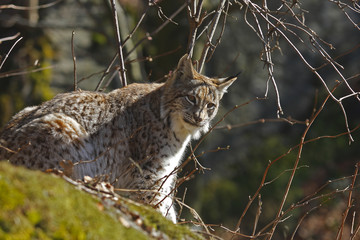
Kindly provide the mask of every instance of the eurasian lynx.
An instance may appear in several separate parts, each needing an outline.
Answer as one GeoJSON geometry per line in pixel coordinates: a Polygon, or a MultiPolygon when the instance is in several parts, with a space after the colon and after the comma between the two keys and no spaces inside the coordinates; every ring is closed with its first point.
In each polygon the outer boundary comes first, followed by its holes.
{"type": "Polygon", "coordinates": [[[198,73],[194,70],[191,62],[186,54],[180,60],[177,68],[165,83],[131,84],[123,88],[106,93],[83,91],[77,91],[58,95],[51,100],[40,105],[26,108],[13,117],[0,134],[0,159],[5,159],[16,165],[23,165],[32,169],[63,169],[64,163],[72,165],[71,171],[66,174],[75,179],[81,179],[85,176],[98,176],[107,177],[116,188],[132,189],[140,191],[129,191],[129,195],[132,199],[156,206],[163,215],[176,222],[176,214],[173,204],[173,189],[176,183],[176,175],[174,169],[178,167],[185,149],[191,138],[198,138],[201,133],[208,130],[210,120],[216,115],[220,100],[228,87],[235,81],[236,77],[220,79],[209,78],[198,73]]]}

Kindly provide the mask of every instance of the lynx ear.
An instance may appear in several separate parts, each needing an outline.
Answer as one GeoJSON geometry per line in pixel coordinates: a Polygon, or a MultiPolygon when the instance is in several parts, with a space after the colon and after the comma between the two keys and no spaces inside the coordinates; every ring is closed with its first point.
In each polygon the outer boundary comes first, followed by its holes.
{"type": "Polygon", "coordinates": [[[190,79],[194,78],[194,73],[195,71],[193,67],[191,59],[188,54],[185,54],[179,61],[176,71],[176,78],[178,79],[182,79],[187,78],[185,79],[190,79]]]}
{"type": "Polygon", "coordinates": [[[239,73],[233,76],[228,77],[226,78],[222,78],[216,79],[216,82],[218,90],[221,94],[221,96],[225,93],[227,92],[228,87],[230,87],[235,80],[236,80],[238,76],[241,72],[239,72],[239,73]]]}

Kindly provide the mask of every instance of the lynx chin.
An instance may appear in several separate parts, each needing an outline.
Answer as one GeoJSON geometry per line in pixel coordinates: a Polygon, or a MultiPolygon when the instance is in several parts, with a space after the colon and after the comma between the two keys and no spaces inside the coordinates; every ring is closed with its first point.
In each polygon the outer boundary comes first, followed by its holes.
{"type": "Polygon", "coordinates": [[[218,110],[220,100],[227,89],[236,79],[236,77],[222,78],[210,78],[200,74],[195,71],[189,58],[186,54],[180,60],[176,69],[164,83],[157,83],[131,84],[123,88],[107,93],[84,91],[78,91],[60,94],[39,106],[28,107],[16,114],[4,128],[0,134],[0,160],[7,160],[14,164],[42,170],[53,169],[63,170],[64,163],[73,165],[71,170],[65,173],[74,179],[81,179],[85,176],[96,177],[105,177],[117,188],[139,190],[127,192],[128,196],[134,200],[155,206],[163,215],[176,222],[177,218],[173,200],[177,180],[176,172],[189,141],[198,137],[209,128],[210,121],[214,118],[218,110]]]}

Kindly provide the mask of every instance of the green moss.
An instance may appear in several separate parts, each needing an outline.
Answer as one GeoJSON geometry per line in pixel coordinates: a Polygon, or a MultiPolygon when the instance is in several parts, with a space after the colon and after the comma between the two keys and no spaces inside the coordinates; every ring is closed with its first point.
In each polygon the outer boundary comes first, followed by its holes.
{"type": "Polygon", "coordinates": [[[176,225],[172,222],[164,217],[152,208],[139,205],[135,204],[128,203],[129,208],[139,213],[143,217],[144,223],[146,226],[154,229],[167,235],[171,239],[202,239],[200,236],[190,231],[188,227],[180,225],[176,225]]]}
{"type": "Polygon", "coordinates": [[[122,225],[113,217],[102,210],[98,207],[99,201],[85,193],[78,190],[63,180],[55,176],[12,166],[5,162],[0,162],[0,239],[147,239],[143,233],[132,228],[127,228],[122,225]]]}
{"type": "Polygon", "coordinates": [[[2,206],[0,207],[4,210],[8,210],[10,211],[19,206],[23,206],[25,196],[19,191],[17,189],[13,189],[10,182],[2,176],[0,176],[0,190],[1,188],[0,195],[0,202],[2,206]]]}
{"type": "Polygon", "coordinates": [[[151,239],[155,238],[174,239],[202,239],[198,235],[190,231],[186,226],[176,225],[165,218],[158,212],[151,208],[120,197],[119,201],[112,204],[120,205],[120,209],[112,207],[109,203],[78,189],[57,176],[13,166],[4,161],[0,161],[0,239],[87,239],[151,239]],[[121,218],[130,222],[125,226],[117,219],[121,218]],[[137,217],[142,219],[141,223],[136,222],[137,217]]]}

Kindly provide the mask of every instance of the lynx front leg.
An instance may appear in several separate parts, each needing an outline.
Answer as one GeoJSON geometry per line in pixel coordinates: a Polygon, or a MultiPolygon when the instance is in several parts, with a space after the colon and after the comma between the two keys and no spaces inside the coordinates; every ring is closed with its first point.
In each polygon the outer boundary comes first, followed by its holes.
{"type": "Polygon", "coordinates": [[[175,223],[177,222],[177,214],[175,209],[175,205],[174,196],[176,191],[175,186],[176,180],[176,176],[172,174],[168,175],[166,175],[157,181],[157,184],[155,184],[155,194],[152,199],[150,204],[152,205],[162,213],[162,215],[166,217],[175,223]]]}
{"type": "Polygon", "coordinates": [[[173,185],[174,179],[167,178],[165,182],[163,178],[161,179],[153,180],[149,172],[145,170],[140,173],[135,170],[133,175],[133,179],[138,179],[125,186],[117,186],[120,187],[127,188],[132,190],[128,195],[132,200],[141,202],[149,205],[153,207],[158,211],[164,216],[176,224],[177,215],[175,210],[174,203],[173,199],[174,195],[173,185]]]}
{"type": "Polygon", "coordinates": [[[174,223],[178,222],[177,221],[177,215],[174,204],[173,195],[174,194],[170,194],[170,196],[168,196],[165,194],[157,194],[151,204],[160,212],[162,213],[162,215],[169,219],[174,223]]]}
{"type": "Polygon", "coordinates": [[[150,192],[149,192],[145,199],[146,203],[151,205],[163,215],[174,223],[178,222],[177,221],[177,212],[176,214],[174,199],[173,201],[174,195],[172,189],[167,186],[166,185],[166,189],[163,185],[162,187],[157,186],[150,192]]]}

